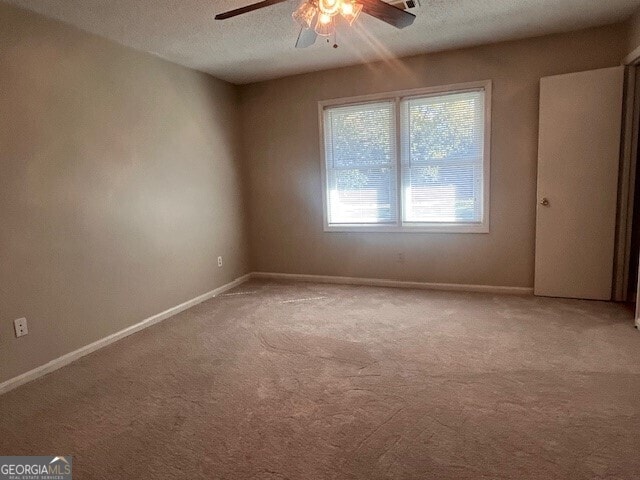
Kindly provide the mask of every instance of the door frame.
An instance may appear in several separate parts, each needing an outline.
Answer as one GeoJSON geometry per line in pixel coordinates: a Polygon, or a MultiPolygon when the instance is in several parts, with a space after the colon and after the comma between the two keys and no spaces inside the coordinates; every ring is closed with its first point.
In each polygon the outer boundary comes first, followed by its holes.
{"type": "MultiPolygon", "coordinates": [[[[613,300],[623,302],[636,300],[629,297],[629,274],[631,268],[639,268],[630,264],[635,192],[636,188],[636,173],[640,132],[640,46],[624,59],[625,73],[623,116],[618,196],[618,209],[616,227],[616,245],[614,261],[613,300]]],[[[640,318],[640,310],[635,318],[640,318]]],[[[640,299],[640,292],[636,297],[640,299]]]]}
{"type": "MultiPolygon", "coordinates": [[[[623,130],[623,152],[621,158],[621,173],[624,166],[631,169],[629,177],[624,179],[628,181],[625,191],[621,186],[621,195],[627,194],[626,210],[620,210],[621,216],[626,213],[625,224],[626,257],[620,259],[626,267],[626,275],[624,286],[625,294],[623,300],[628,301],[626,293],[628,289],[628,269],[635,267],[629,265],[630,243],[632,229],[633,207],[633,199],[635,191],[636,178],[635,180],[636,165],[639,145],[640,125],[640,46],[625,58],[623,64],[628,70],[627,77],[628,81],[624,91],[627,96],[625,103],[625,126],[623,130]]],[[[640,274],[639,272],[636,297],[635,326],[640,329],[640,274]]],[[[618,294],[618,288],[614,293],[618,294]]],[[[640,273],[640,264],[638,268],[640,273]]]]}
{"type": "Polygon", "coordinates": [[[638,139],[640,120],[640,88],[636,88],[637,81],[636,76],[639,69],[634,65],[626,66],[625,73],[625,78],[621,154],[619,172],[618,209],[616,227],[616,246],[614,262],[613,300],[623,302],[629,300],[628,295],[631,247],[632,225],[634,206],[636,163],[638,148],[638,139]]]}

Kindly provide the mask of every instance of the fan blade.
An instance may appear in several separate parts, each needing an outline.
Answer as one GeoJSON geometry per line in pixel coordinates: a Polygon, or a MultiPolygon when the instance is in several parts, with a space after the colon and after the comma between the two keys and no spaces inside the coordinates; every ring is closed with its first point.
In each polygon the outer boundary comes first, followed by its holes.
{"type": "Polygon", "coordinates": [[[363,4],[363,12],[364,12],[387,23],[400,29],[404,28],[412,24],[416,18],[414,14],[411,13],[389,4],[381,0],[357,0],[363,4]]]}
{"type": "Polygon", "coordinates": [[[306,48],[314,44],[317,38],[317,34],[314,29],[310,28],[302,28],[300,32],[297,40],[295,46],[297,48],[306,48]]]}
{"type": "Polygon", "coordinates": [[[284,2],[288,0],[263,0],[263,1],[243,7],[219,14],[218,13],[215,17],[216,20],[223,20],[266,7],[284,2]]]}

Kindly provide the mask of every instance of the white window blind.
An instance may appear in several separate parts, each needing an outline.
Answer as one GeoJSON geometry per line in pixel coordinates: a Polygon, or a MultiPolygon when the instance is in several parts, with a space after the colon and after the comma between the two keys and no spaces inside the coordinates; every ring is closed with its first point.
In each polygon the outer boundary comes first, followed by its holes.
{"type": "Polygon", "coordinates": [[[328,223],[333,224],[395,224],[397,220],[397,171],[395,103],[391,101],[331,108],[325,110],[324,117],[325,145],[327,183],[328,223]]]}
{"type": "Polygon", "coordinates": [[[402,167],[403,223],[480,223],[483,218],[483,167],[485,106],[483,90],[417,98],[409,98],[401,100],[402,167]]]}
{"type": "Polygon", "coordinates": [[[330,231],[394,231],[484,233],[489,232],[489,176],[491,81],[446,87],[438,87],[342,100],[321,101],[325,176],[325,230],[330,231]]]}

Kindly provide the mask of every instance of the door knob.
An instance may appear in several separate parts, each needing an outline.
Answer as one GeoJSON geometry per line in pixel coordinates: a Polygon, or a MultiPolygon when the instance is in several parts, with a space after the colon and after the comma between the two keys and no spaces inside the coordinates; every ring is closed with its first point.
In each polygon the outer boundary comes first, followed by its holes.
{"type": "Polygon", "coordinates": [[[540,205],[545,206],[549,206],[550,204],[549,200],[546,198],[542,198],[541,202],[540,200],[540,205]]]}

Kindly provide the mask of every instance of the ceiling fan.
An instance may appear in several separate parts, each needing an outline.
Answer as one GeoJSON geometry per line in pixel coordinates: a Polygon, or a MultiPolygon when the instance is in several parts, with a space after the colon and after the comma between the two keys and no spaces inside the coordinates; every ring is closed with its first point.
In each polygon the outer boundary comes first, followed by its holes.
{"type": "MultiPolygon", "coordinates": [[[[336,22],[340,17],[351,26],[361,12],[363,12],[395,27],[401,29],[411,25],[415,19],[415,15],[400,8],[380,0],[304,0],[292,16],[302,27],[296,43],[296,48],[305,48],[314,44],[318,35],[328,37],[334,33],[336,22]]],[[[277,4],[282,3],[289,0],[264,0],[260,2],[215,15],[215,20],[223,20],[277,4]]],[[[410,0],[412,5],[414,0],[410,0]]]]}

